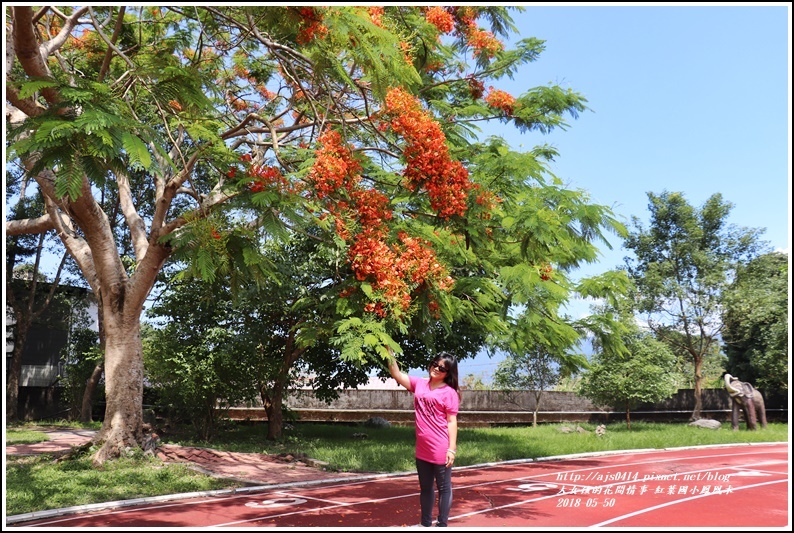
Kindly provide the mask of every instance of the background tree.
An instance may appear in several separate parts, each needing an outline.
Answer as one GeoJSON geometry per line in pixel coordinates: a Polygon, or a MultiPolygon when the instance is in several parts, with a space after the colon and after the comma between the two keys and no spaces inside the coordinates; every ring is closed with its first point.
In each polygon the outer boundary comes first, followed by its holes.
{"type": "MultiPolygon", "coordinates": [[[[274,265],[273,275],[259,284],[253,282],[233,284],[225,277],[210,282],[184,276],[178,269],[147,315],[155,324],[146,358],[152,381],[162,388],[177,389],[169,393],[172,406],[198,404],[195,392],[186,394],[178,382],[169,381],[176,372],[164,362],[173,360],[173,355],[178,346],[196,345],[200,349],[180,366],[200,366],[212,358],[218,364],[230,361],[237,369],[210,372],[203,379],[214,388],[197,389],[213,392],[206,403],[212,404],[222,398],[225,405],[243,400],[252,401],[258,396],[268,418],[266,439],[278,439],[282,434],[284,418],[284,403],[293,388],[298,386],[311,388],[319,399],[330,400],[338,397],[339,390],[355,386],[368,380],[367,367],[343,360],[336,349],[329,345],[337,310],[343,303],[334,298],[335,288],[333,279],[339,267],[334,260],[334,250],[324,246],[321,240],[302,235],[295,235],[289,240],[263,243],[263,253],[274,265]],[[234,394],[227,399],[219,395],[230,385],[223,380],[233,383],[234,394]],[[227,355],[220,359],[216,352],[223,352],[227,355]],[[211,346],[215,354],[206,352],[211,346]]],[[[213,427],[224,412],[217,410],[204,426],[213,427]]],[[[204,438],[213,436],[208,432],[204,438]]]]}
{"type": "Polygon", "coordinates": [[[68,344],[64,348],[61,356],[64,366],[64,371],[60,381],[63,388],[62,400],[66,403],[68,410],[68,417],[73,420],[91,421],[95,399],[92,393],[86,406],[85,398],[86,384],[92,377],[96,367],[101,362],[102,356],[98,333],[87,327],[79,327],[74,329],[70,336],[68,344]]]}
{"type": "Polygon", "coordinates": [[[691,419],[700,419],[702,407],[703,367],[706,356],[715,353],[723,327],[722,316],[722,297],[736,269],[756,255],[762,247],[759,237],[763,230],[732,227],[726,222],[733,204],[724,201],[720,194],[714,194],[699,208],[692,207],[681,193],[664,192],[659,195],[648,193],[650,217],[649,227],[645,229],[637,217],[633,217],[633,227],[623,246],[633,251],[636,258],[626,258],[627,270],[637,287],[637,308],[657,338],[667,343],[674,352],[687,354],[694,366],[694,389],[695,403],[691,419]]]}
{"type": "Polygon", "coordinates": [[[54,301],[63,299],[63,295],[58,293],[58,288],[61,274],[67,256],[63,255],[54,280],[49,283],[40,272],[40,263],[44,247],[46,234],[42,233],[38,237],[35,247],[27,252],[34,253],[34,264],[15,265],[24,249],[21,240],[12,238],[7,244],[7,262],[5,290],[7,306],[11,308],[13,315],[13,323],[9,338],[14,340],[11,358],[7,370],[6,409],[6,420],[13,422],[18,420],[18,403],[22,364],[22,357],[28,338],[28,334],[35,321],[49,312],[53,306],[54,301]]]}
{"type": "Polygon", "coordinates": [[[586,110],[582,96],[556,86],[533,88],[516,98],[492,85],[538,57],[544,46],[538,39],[521,39],[509,50],[499,38],[515,32],[506,8],[498,6],[412,7],[209,6],[173,7],[13,7],[8,8],[6,91],[10,160],[34,180],[45,200],[43,211],[5,222],[7,235],[37,234],[54,229],[99,300],[104,334],[106,412],[93,461],[98,464],[143,441],[142,404],[144,374],[140,328],[141,311],[167,260],[182,260],[186,271],[210,281],[226,275],[232,281],[264,281],[275,270],[259,252],[260,241],[318,229],[347,269],[334,280],[338,299],[356,303],[335,326],[338,354],[348,362],[388,356],[383,344],[409,332],[408,325],[427,318],[435,323],[422,332],[448,331],[455,319],[465,315],[483,331],[504,329],[503,317],[510,305],[510,290],[500,281],[511,276],[514,282],[553,266],[559,299],[577,288],[566,281],[565,270],[595,259],[603,231],[622,231],[607,208],[590,204],[586,194],[561,188],[544,163],[558,154],[547,146],[516,155],[502,141],[472,142],[478,121],[497,120],[523,131],[543,133],[566,125],[564,117],[586,110]],[[106,191],[118,202],[105,204],[106,191]]]}
{"type": "MultiPolygon", "coordinates": [[[[5,240],[5,285],[6,305],[11,308],[13,315],[13,325],[6,335],[15,342],[7,369],[6,387],[6,420],[13,422],[18,420],[18,409],[19,387],[21,377],[22,357],[30,328],[37,318],[45,314],[56,297],[64,266],[68,256],[61,251],[61,259],[54,280],[48,280],[41,272],[40,266],[43,255],[54,251],[54,232],[45,232],[37,234],[7,236],[5,240]]],[[[11,171],[6,173],[6,196],[14,195],[18,200],[10,209],[9,218],[26,218],[29,213],[34,213],[41,209],[42,199],[40,195],[29,196],[27,192],[29,181],[24,173],[11,171]]]]}
{"type": "Polygon", "coordinates": [[[621,407],[625,410],[627,429],[631,427],[630,411],[640,403],[645,402],[653,403],[668,398],[677,391],[676,376],[673,371],[675,356],[666,344],[654,339],[652,335],[635,331],[625,341],[629,354],[609,350],[597,351],[593,356],[588,369],[583,373],[579,386],[579,393],[599,405],[617,408],[621,407]]]}
{"type": "Polygon", "coordinates": [[[461,388],[467,390],[488,390],[491,388],[490,384],[486,382],[486,376],[482,373],[466,373],[460,381],[461,388]]]}
{"type": "MultiPolygon", "coordinates": [[[[701,381],[701,385],[703,389],[713,388],[724,388],[724,382],[723,377],[725,373],[727,359],[720,343],[715,343],[710,346],[709,351],[704,354],[700,371],[701,381]]],[[[694,389],[695,382],[694,363],[690,355],[685,351],[673,351],[676,356],[676,362],[675,366],[677,374],[680,376],[678,384],[679,388],[694,389]]],[[[676,337],[671,332],[671,337],[676,337]]]]}
{"type": "Polygon", "coordinates": [[[751,383],[767,395],[775,395],[787,399],[789,359],[788,342],[789,337],[788,305],[789,299],[788,254],[774,252],[759,256],[737,270],[736,275],[726,292],[724,309],[722,338],[727,359],[727,372],[751,383]]]}
{"type": "Polygon", "coordinates": [[[250,380],[238,363],[234,354],[223,348],[229,341],[229,331],[222,328],[213,328],[209,330],[195,330],[202,336],[184,342],[171,327],[166,327],[161,333],[146,339],[147,361],[149,368],[147,374],[156,392],[154,396],[171,422],[190,423],[199,438],[210,442],[216,434],[220,421],[231,406],[250,400],[246,386],[250,384],[250,380]]]}
{"type": "Polygon", "coordinates": [[[516,403],[515,396],[510,392],[517,389],[529,391],[533,394],[535,401],[533,409],[533,427],[537,427],[537,416],[543,392],[554,387],[560,377],[559,364],[553,356],[541,348],[525,353],[508,352],[507,356],[500,362],[493,376],[493,382],[495,387],[502,390],[507,402],[516,403]]]}

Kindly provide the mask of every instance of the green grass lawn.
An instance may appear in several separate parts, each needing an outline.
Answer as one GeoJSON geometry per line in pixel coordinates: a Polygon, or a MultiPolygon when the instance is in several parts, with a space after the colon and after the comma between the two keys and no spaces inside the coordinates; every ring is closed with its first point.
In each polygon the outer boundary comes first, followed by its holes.
{"type": "MultiPolygon", "coordinates": [[[[237,488],[239,483],[204,475],[178,464],[165,464],[155,458],[138,453],[120,460],[108,462],[100,470],[92,467],[89,452],[86,456],[56,462],[52,456],[6,458],[6,514],[10,516],[36,511],[109,501],[188,492],[237,488]]],[[[595,424],[542,424],[536,427],[459,428],[456,466],[612,450],[660,448],[751,442],[788,442],[788,424],[771,422],[767,428],[756,431],[732,431],[728,425],[718,430],[701,429],[682,423],[655,423],[633,422],[630,431],[624,423],[609,424],[603,437],[595,435],[595,424]],[[561,430],[565,427],[575,430],[567,434],[561,430]]],[[[298,423],[286,431],[279,441],[266,441],[266,424],[225,423],[216,439],[211,442],[193,440],[185,430],[160,435],[163,443],[215,448],[219,450],[256,453],[304,455],[328,463],[333,470],[354,472],[405,472],[414,470],[414,428],[409,426],[374,428],[358,425],[298,423]]],[[[20,425],[7,428],[6,444],[34,442],[43,435],[31,426],[20,425]]]]}

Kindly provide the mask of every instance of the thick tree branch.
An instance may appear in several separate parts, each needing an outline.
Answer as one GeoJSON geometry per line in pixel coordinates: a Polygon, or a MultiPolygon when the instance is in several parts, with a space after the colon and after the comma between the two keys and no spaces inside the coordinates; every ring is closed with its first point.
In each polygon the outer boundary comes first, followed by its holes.
{"type": "Polygon", "coordinates": [[[34,219],[12,220],[6,222],[6,235],[11,236],[43,233],[56,228],[50,216],[46,214],[34,219]]]}
{"type": "Polygon", "coordinates": [[[180,174],[170,180],[158,194],[155,200],[155,210],[151,225],[150,242],[156,243],[164,236],[168,235],[174,229],[171,222],[167,227],[165,223],[166,217],[174,198],[184,182],[188,178],[200,156],[200,152],[195,152],[186,163],[180,174]]]}
{"type": "Polygon", "coordinates": [[[99,292],[99,284],[93,264],[93,258],[92,253],[86,241],[79,236],[68,217],[62,212],[54,201],[47,195],[45,195],[45,208],[57,234],[65,246],[67,251],[75,260],[82,271],[85,278],[95,293],[99,292]]]}
{"type": "Polygon", "coordinates": [[[148,241],[145,223],[137,211],[134,204],[128,176],[126,173],[121,172],[117,174],[117,182],[119,193],[119,200],[123,214],[130,232],[131,241],[134,248],[136,257],[140,259],[145,256],[148,246],[148,241]]]}
{"type": "Polygon", "coordinates": [[[64,22],[63,27],[55,37],[42,45],[41,55],[44,59],[56,51],[60,49],[72,33],[73,29],[80,22],[79,17],[86,13],[89,9],[89,7],[82,7],[77,9],[69,16],[64,18],[64,22]]]}
{"type": "MultiPolygon", "coordinates": [[[[92,194],[91,185],[84,176],[80,194],[73,200],[68,197],[58,198],[55,189],[55,177],[52,172],[47,171],[38,174],[35,178],[42,192],[50,203],[48,210],[55,222],[60,221],[59,236],[78,262],[84,261],[86,266],[80,265],[87,277],[86,269],[95,272],[95,277],[113,281],[109,284],[117,286],[126,281],[126,273],[117,250],[111,226],[105,213],[92,194]],[[60,215],[68,216],[82,232],[90,252],[90,256],[78,245],[76,231],[65,232],[70,227],[60,215]],[[78,258],[78,251],[84,255],[78,258]]],[[[99,294],[98,287],[92,286],[95,292],[99,294]]]]}
{"type": "MultiPolygon", "coordinates": [[[[126,7],[124,6],[120,6],[113,35],[110,40],[98,77],[98,81],[102,82],[109,68],[112,57],[114,52],[120,55],[131,68],[135,68],[131,61],[114,46],[118,39],[122,29],[126,7]]],[[[92,21],[95,19],[93,9],[89,8],[92,21]]],[[[98,30],[100,35],[104,38],[104,34],[98,30]]]]}

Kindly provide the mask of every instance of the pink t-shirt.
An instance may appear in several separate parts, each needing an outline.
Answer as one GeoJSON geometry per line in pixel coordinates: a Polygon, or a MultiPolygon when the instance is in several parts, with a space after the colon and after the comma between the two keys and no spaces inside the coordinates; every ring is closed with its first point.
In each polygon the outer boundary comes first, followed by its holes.
{"type": "Polygon", "coordinates": [[[414,394],[415,421],[416,431],[416,458],[435,464],[444,464],[446,460],[446,454],[450,444],[448,428],[447,415],[457,415],[459,406],[459,397],[457,392],[451,387],[445,384],[432,391],[429,386],[430,379],[409,376],[411,388],[414,394]]]}

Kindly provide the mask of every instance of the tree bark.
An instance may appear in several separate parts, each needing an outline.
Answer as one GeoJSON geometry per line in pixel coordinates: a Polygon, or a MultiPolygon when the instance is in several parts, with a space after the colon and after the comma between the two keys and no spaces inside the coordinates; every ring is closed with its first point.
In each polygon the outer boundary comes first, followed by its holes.
{"type": "Polygon", "coordinates": [[[268,427],[267,440],[275,440],[280,438],[283,431],[283,404],[284,392],[289,381],[289,373],[292,366],[298,359],[305,350],[304,348],[295,348],[295,332],[292,330],[287,339],[284,351],[284,358],[278,373],[268,394],[265,384],[260,385],[260,393],[268,418],[268,427]]]}
{"type": "Polygon", "coordinates": [[[535,395],[535,407],[533,413],[533,420],[532,427],[537,427],[537,416],[539,409],[540,399],[542,394],[542,390],[538,390],[540,391],[535,392],[534,397],[535,395]]]}
{"type": "Polygon", "coordinates": [[[266,402],[263,396],[263,402],[268,419],[268,423],[267,440],[274,440],[279,439],[283,431],[283,391],[281,387],[277,385],[270,391],[271,393],[266,402]]]}
{"type": "Polygon", "coordinates": [[[694,385],[694,408],[691,417],[691,421],[699,420],[702,416],[702,382],[703,378],[702,374],[703,358],[702,356],[696,356],[693,358],[694,362],[694,372],[695,376],[694,385]]]}
{"type": "Polygon", "coordinates": [[[104,422],[93,442],[103,444],[93,457],[93,463],[98,466],[110,459],[123,456],[128,449],[140,447],[143,440],[143,357],[139,321],[127,320],[117,324],[106,320],[105,368],[106,372],[106,405],[104,422]]]}

